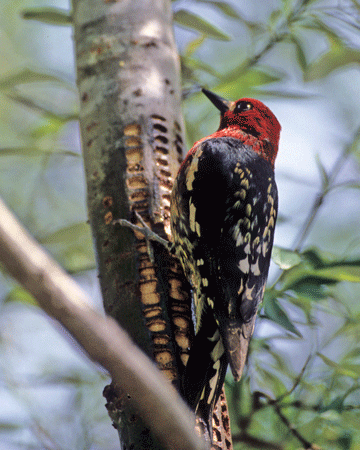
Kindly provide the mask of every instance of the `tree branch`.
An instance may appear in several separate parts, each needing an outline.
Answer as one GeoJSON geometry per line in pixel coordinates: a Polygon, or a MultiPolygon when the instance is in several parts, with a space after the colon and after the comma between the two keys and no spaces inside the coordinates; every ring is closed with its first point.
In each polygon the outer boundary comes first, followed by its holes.
{"type": "Polygon", "coordinates": [[[144,419],[154,431],[157,436],[168,449],[195,449],[202,450],[207,447],[194,433],[194,418],[183,402],[155,366],[116,323],[112,318],[103,316],[90,307],[87,297],[77,284],[36,242],[23,228],[0,199],[0,262],[8,272],[36,298],[41,308],[65,327],[83,348],[91,359],[99,363],[110,372],[114,380],[132,397],[144,419]]]}

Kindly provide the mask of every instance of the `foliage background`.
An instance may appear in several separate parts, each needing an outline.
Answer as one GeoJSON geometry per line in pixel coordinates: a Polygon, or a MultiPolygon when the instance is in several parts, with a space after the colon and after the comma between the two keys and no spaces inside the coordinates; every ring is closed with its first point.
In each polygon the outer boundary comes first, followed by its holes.
{"type": "MultiPolygon", "coordinates": [[[[280,219],[278,223],[269,286],[251,347],[248,369],[241,383],[235,385],[229,376],[227,383],[236,448],[297,449],[312,443],[327,449],[357,449],[360,445],[360,373],[359,326],[360,234],[358,223],[360,208],[359,174],[360,80],[360,4],[355,1],[287,0],[255,1],[173,0],[176,37],[182,60],[188,145],[217,128],[218,113],[196,89],[202,84],[228,98],[255,97],[264,101],[276,114],[283,128],[276,172],[280,198],[280,219]]],[[[85,191],[77,120],[78,108],[71,35],[70,3],[66,0],[1,0],[0,12],[0,194],[29,230],[82,285],[101,309],[90,230],[86,220],[85,191]]],[[[75,351],[62,331],[41,313],[27,293],[1,272],[0,359],[0,449],[118,449],[117,435],[107,416],[101,392],[108,380],[106,375],[75,351]]]]}

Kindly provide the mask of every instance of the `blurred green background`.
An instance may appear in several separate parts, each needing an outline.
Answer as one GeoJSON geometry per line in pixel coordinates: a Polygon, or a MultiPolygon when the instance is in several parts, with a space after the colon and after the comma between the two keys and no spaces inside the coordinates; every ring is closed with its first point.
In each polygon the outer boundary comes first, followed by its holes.
{"type": "MultiPolygon", "coordinates": [[[[218,112],[196,89],[203,85],[232,100],[244,97],[260,98],[273,110],[283,127],[276,170],[280,199],[280,211],[268,288],[251,347],[248,367],[242,381],[235,385],[229,375],[227,385],[235,446],[239,449],[301,449],[313,444],[325,449],[360,449],[360,338],[360,228],[359,130],[360,126],[360,5],[357,1],[219,0],[173,0],[176,39],[181,56],[188,145],[218,128],[218,112]]],[[[78,123],[78,100],[75,79],[70,2],[65,0],[2,0],[0,6],[0,195],[34,236],[76,279],[90,295],[96,307],[101,308],[90,229],[86,221],[85,191],[78,123]]],[[[0,319],[0,450],[29,449],[119,449],[118,437],[108,418],[101,393],[109,378],[78,352],[63,331],[40,311],[31,297],[2,271],[0,277],[1,314],[0,319]]]]}

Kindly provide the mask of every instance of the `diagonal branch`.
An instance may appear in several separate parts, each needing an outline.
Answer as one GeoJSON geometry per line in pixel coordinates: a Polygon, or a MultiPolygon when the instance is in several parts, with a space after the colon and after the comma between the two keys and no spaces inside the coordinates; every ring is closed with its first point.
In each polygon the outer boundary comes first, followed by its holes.
{"type": "Polygon", "coordinates": [[[110,372],[113,378],[134,400],[142,416],[151,427],[167,449],[186,449],[203,450],[207,447],[194,433],[194,418],[183,402],[150,360],[131,340],[112,318],[101,315],[89,306],[89,300],[77,284],[36,242],[19,223],[0,199],[0,264],[36,298],[41,308],[65,327],[87,353],[91,359],[99,363],[110,372]]]}

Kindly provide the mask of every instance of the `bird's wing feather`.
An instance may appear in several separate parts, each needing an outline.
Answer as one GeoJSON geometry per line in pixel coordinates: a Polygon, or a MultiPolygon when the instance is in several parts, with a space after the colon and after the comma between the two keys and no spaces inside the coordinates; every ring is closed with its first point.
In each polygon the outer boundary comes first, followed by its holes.
{"type": "Polygon", "coordinates": [[[228,199],[225,220],[223,225],[219,249],[220,255],[219,270],[223,292],[221,304],[216,305],[217,310],[222,310],[221,316],[223,320],[221,327],[230,365],[235,379],[240,379],[245,362],[249,343],[254,327],[258,307],[263,298],[270,262],[277,211],[277,190],[274,178],[274,174],[268,163],[248,148],[238,153],[228,199]]]}
{"type": "Polygon", "coordinates": [[[184,162],[174,187],[171,202],[173,226],[176,227],[176,251],[194,287],[194,291],[197,326],[197,332],[185,372],[183,383],[184,395],[191,407],[196,408],[198,417],[202,418],[206,423],[211,424],[211,413],[220,394],[226,373],[227,361],[213,308],[215,299],[221,292],[217,277],[218,265],[217,252],[226,210],[226,201],[228,177],[222,165],[219,150],[226,151],[226,143],[221,140],[214,142],[205,141],[196,146],[184,162]]]}

